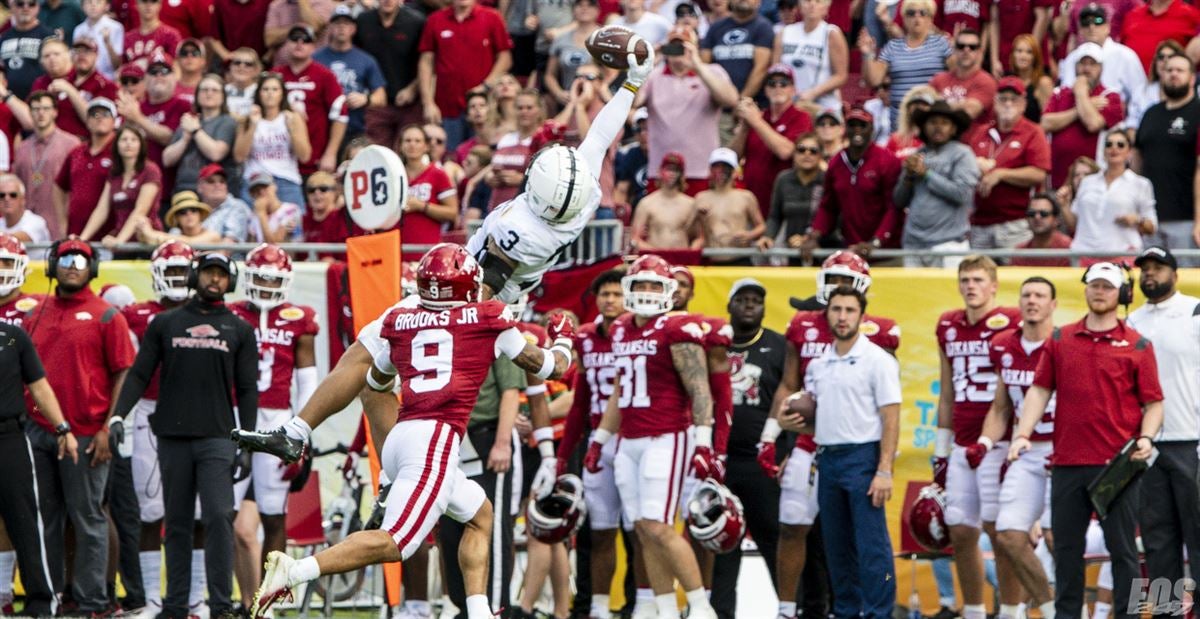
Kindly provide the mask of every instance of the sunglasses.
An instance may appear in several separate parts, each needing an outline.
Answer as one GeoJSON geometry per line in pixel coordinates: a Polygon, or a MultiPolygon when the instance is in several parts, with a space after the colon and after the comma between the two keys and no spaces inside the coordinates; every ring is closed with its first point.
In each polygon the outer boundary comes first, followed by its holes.
{"type": "Polygon", "coordinates": [[[193,48],[189,48],[180,51],[178,55],[180,57],[201,57],[202,53],[199,49],[193,48]]]}
{"type": "Polygon", "coordinates": [[[0,199],[16,199],[22,196],[17,192],[0,192],[0,199]]]}
{"type": "Polygon", "coordinates": [[[201,210],[197,208],[185,208],[178,211],[178,216],[181,216],[191,214],[200,214],[201,210]]]}
{"type": "Polygon", "coordinates": [[[62,269],[75,270],[85,270],[88,268],[89,260],[84,254],[74,253],[57,257],[57,267],[62,269]]]}
{"type": "Polygon", "coordinates": [[[120,79],[120,84],[125,86],[129,86],[138,84],[142,82],[142,78],[132,77],[124,77],[120,79]]]}
{"type": "Polygon", "coordinates": [[[1053,216],[1053,212],[1046,210],[1040,210],[1030,209],[1025,212],[1026,217],[1038,219],[1043,218],[1048,218],[1053,216]]]}
{"type": "Polygon", "coordinates": [[[796,146],[796,154],[809,154],[816,155],[821,153],[818,147],[808,146],[796,146]]]}
{"type": "Polygon", "coordinates": [[[38,6],[38,2],[15,2],[11,5],[15,8],[34,8],[38,6]]]}
{"type": "Polygon", "coordinates": [[[172,73],[171,69],[164,66],[160,65],[153,67],[147,71],[147,75],[157,77],[162,77],[168,75],[172,73]]]}
{"type": "Polygon", "coordinates": [[[330,185],[318,185],[316,186],[311,186],[307,188],[307,194],[313,194],[318,192],[325,193],[335,191],[335,187],[330,185]]]}
{"type": "Polygon", "coordinates": [[[88,118],[111,118],[113,117],[112,113],[108,110],[103,108],[97,108],[92,110],[87,113],[88,118]]]}
{"type": "Polygon", "coordinates": [[[790,86],[793,84],[790,80],[782,79],[780,80],[769,80],[765,83],[767,87],[773,87],[782,88],[790,86]]]}
{"type": "Polygon", "coordinates": [[[314,39],[306,34],[304,33],[296,33],[288,37],[288,41],[294,42],[313,43],[314,39]]]}
{"type": "Polygon", "coordinates": [[[904,11],[904,16],[910,18],[919,16],[922,17],[929,17],[931,13],[927,10],[923,9],[911,9],[904,11]]]}
{"type": "Polygon", "coordinates": [[[840,125],[840,123],[834,120],[823,120],[816,123],[816,127],[835,127],[840,125]]]}
{"type": "Polygon", "coordinates": [[[1107,20],[1105,16],[1090,16],[1079,19],[1080,27],[1097,26],[1105,24],[1107,20]]]}
{"type": "Polygon", "coordinates": [[[591,74],[578,74],[575,79],[580,79],[588,81],[595,81],[599,79],[599,76],[591,74]]]}
{"type": "Polygon", "coordinates": [[[231,66],[254,67],[256,66],[256,62],[249,60],[233,59],[230,63],[231,66]]]}
{"type": "Polygon", "coordinates": [[[1167,54],[1161,53],[1156,56],[1157,61],[1165,61],[1170,59],[1176,56],[1178,54],[1170,53],[1167,54]]]}
{"type": "Polygon", "coordinates": [[[962,51],[975,51],[981,49],[981,44],[977,43],[973,44],[967,43],[956,43],[955,46],[957,50],[962,51]]]}
{"type": "Polygon", "coordinates": [[[1130,143],[1124,142],[1107,140],[1103,143],[1105,148],[1128,148],[1130,143]]]}

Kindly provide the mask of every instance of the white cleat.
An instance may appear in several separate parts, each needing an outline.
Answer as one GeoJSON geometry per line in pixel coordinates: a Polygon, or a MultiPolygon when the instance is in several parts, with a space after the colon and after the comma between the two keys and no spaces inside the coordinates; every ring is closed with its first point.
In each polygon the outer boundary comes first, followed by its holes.
{"type": "Polygon", "coordinates": [[[289,556],[279,551],[273,551],[267,555],[262,583],[256,592],[255,598],[250,614],[253,619],[262,619],[268,616],[269,609],[276,602],[282,599],[292,600],[292,588],[288,576],[291,567],[296,561],[289,556]]]}

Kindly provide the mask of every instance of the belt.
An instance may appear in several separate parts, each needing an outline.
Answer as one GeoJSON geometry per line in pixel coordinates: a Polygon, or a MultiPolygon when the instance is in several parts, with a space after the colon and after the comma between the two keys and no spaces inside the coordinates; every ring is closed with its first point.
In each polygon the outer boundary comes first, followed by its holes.
{"type": "Polygon", "coordinates": [[[11,417],[0,419],[0,434],[6,434],[22,432],[21,423],[21,416],[11,417]]]}

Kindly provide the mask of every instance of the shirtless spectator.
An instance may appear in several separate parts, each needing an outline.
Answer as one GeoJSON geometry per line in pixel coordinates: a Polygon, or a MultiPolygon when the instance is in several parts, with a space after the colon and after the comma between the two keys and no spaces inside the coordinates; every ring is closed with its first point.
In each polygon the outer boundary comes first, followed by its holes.
{"type": "Polygon", "coordinates": [[[695,200],[684,192],[687,182],[684,176],[685,162],[682,154],[671,152],[665,155],[661,163],[658,189],[642,198],[634,214],[632,225],[632,246],[637,251],[700,249],[704,247],[705,241],[695,200]]]}
{"type": "MultiPolygon", "coordinates": [[[[753,192],[733,187],[734,175],[738,168],[738,156],[731,149],[722,147],[714,150],[709,157],[710,175],[710,188],[697,194],[695,203],[709,248],[743,248],[752,246],[765,230],[764,220],[753,192]]],[[[754,266],[749,256],[738,258],[713,257],[709,260],[714,264],[738,266],[754,266]]]]}

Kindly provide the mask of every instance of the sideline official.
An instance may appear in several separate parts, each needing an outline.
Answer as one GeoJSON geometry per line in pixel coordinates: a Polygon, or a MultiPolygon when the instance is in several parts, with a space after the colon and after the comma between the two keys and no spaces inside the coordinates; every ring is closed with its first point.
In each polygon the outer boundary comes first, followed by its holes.
{"type": "Polygon", "coordinates": [[[205,563],[209,592],[208,604],[214,617],[231,612],[233,561],[233,466],[242,461],[228,437],[236,425],[246,429],[256,427],[258,356],[254,328],[226,308],[222,298],[235,287],[237,267],[223,254],[209,253],[192,260],[188,283],[196,295],[182,307],[161,313],[148,326],[139,352],[120,395],[112,423],[113,435],[124,434],[123,418],[134,408],[155,370],[160,368],[160,391],[150,428],[158,438],[158,453],[165,503],[165,547],[168,586],[161,617],[188,618],[195,501],[199,494],[205,537],[205,563]]]}
{"type": "MultiPolygon", "coordinates": [[[[1144,250],[1134,262],[1140,268],[1139,287],[1149,301],[1129,315],[1127,324],[1153,343],[1159,378],[1163,393],[1163,418],[1161,435],[1156,440],[1159,456],[1140,482],[1142,497],[1139,516],[1149,579],[1165,578],[1175,583],[1184,577],[1183,547],[1190,557],[1200,557],[1200,495],[1197,485],[1200,474],[1197,446],[1200,435],[1200,300],[1177,291],[1177,261],[1170,251],[1160,246],[1153,246],[1144,250]]],[[[1183,603],[1180,598],[1170,602],[1183,603]]]]}
{"type": "MultiPolygon", "coordinates": [[[[1122,267],[1110,262],[1098,262],[1087,269],[1084,278],[1088,314],[1080,321],[1053,330],[1026,396],[1009,453],[1010,462],[1030,448],[1030,436],[1043,415],[1051,393],[1057,390],[1053,443],[1053,466],[1051,482],[1051,507],[1054,548],[1056,596],[1055,615],[1059,617],[1079,617],[1084,602],[1086,533],[1093,510],[1087,487],[1130,439],[1136,439],[1135,461],[1150,458],[1163,417],[1162,392],[1152,343],[1116,316],[1122,295],[1122,287],[1128,287],[1122,267]]],[[[1135,537],[1138,489],[1135,483],[1118,496],[1100,524],[1111,559],[1115,587],[1113,610],[1116,617],[1137,617],[1139,613],[1129,613],[1130,583],[1140,575],[1135,537]]]]}

